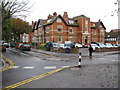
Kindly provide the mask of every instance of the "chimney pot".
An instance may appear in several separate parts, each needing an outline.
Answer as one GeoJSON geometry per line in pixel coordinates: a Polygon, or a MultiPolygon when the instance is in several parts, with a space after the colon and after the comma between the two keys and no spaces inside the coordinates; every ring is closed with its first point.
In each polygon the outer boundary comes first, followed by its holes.
{"type": "Polygon", "coordinates": [[[57,16],[57,13],[55,12],[54,11],[53,16],[57,16]]]}
{"type": "Polygon", "coordinates": [[[49,14],[48,17],[48,19],[52,18],[52,15],[49,14]]]}

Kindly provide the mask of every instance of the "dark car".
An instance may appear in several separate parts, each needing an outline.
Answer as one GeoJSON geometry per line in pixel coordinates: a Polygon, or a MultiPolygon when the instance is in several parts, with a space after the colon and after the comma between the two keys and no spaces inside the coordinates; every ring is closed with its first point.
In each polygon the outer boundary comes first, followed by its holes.
{"type": "Polygon", "coordinates": [[[66,47],[72,48],[75,48],[75,44],[71,43],[72,44],[66,44],[64,45],[66,49],[66,47]]]}
{"type": "Polygon", "coordinates": [[[0,51],[5,52],[6,52],[6,47],[4,45],[0,45],[0,51]]]}
{"type": "Polygon", "coordinates": [[[16,45],[15,43],[10,43],[10,47],[14,48],[16,45]]]}
{"type": "Polygon", "coordinates": [[[71,49],[72,48],[75,48],[75,44],[71,43],[73,44],[70,44],[71,49]]]}
{"type": "Polygon", "coordinates": [[[30,45],[28,44],[22,44],[19,49],[23,51],[30,51],[31,49],[30,45]]]}
{"type": "Polygon", "coordinates": [[[46,50],[49,51],[50,51],[50,48],[54,46],[53,45],[51,42],[49,42],[45,44],[46,50]]]}

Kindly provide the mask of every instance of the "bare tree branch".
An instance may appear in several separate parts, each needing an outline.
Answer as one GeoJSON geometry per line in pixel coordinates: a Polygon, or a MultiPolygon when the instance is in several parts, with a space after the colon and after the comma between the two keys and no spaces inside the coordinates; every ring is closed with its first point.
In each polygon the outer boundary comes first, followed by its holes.
{"type": "Polygon", "coordinates": [[[21,2],[18,2],[18,0],[2,0],[2,4],[1,5],[2,5],[2,12],[4,15],[3,16],[4,16],[4,19],[9,18],[9,17],[12,17],[13,15],[17,13],[17,14],[20,13],[20,14],[22,13],[22,14],[26,14],[26,13],[24,13],[24,12],[29,12],[30,9],[32,6],[28,6],[29,5],[29,2],[28,1],[25,1],[25,0],[21,1],[21,2]],[[21,13],[20,12],[21,12],[21,13]],[[23,13],[22,12],[23,12],[23,13]]]}

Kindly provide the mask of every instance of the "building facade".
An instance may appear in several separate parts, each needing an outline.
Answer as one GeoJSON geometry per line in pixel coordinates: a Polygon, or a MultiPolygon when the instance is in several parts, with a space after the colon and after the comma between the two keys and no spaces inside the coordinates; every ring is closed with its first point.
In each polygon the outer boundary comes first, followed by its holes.
{"type": "Polygon", "coordinates": [[[120,29],[114,29],[109,32],[106,32],[105,39],[105,43],[106,43],[119,44],[120,40],[120,36],[119,32],[120,34],[120,29]]]}
{"type": "Polygon", "coordinates": [[[29,40],[30,42],[31,44],[31,42],[42,43],[52,42],[65,43],[65,41],[70,41],[74,43],[83,43],[90,44],[92,42],[99,42],[104,43],[105,41],[105,31],[106,29],[104,25],[100,20],[97,22],[91,22],[89,17],[87,17],[84,15],[77,16],[72,18],[69,18],[67,12],[64,12],[63,16],[59,15],[58,16],[56,12],[54,12],[53,15],[51,15],[49,14],[47,19],[43,20],[44,19],[39,19],[38,21],[34,22],[32,22],[32,27],[33,31],[30,33],[31,40],[29,40]],[[32,34],[32,37],[31,34],[31,33],[35,33],[34,34],[34,35],[32,34]]]}

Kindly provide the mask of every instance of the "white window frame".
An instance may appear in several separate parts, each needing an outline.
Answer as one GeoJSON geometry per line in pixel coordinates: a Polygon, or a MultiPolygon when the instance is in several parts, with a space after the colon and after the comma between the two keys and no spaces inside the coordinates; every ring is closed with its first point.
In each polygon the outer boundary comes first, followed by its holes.
{"type": "Polygon", "coordinates": [[[49,42],[50,41],[50,37],[46,37],[46,42],[49,42]]]}
{"type": "Polygon", "coordinates": [[[70,27],[69,30],[70,33],[73,33],[74,32],[74,28],[72,27],[70,27]],[[72,32],[70,31],[72,28],[72,32]]]}
{"type": "Polygon", "coordinates": [[[57,22],[61,22],[63,21],[59,18],[57,18],[57,22]]]}
{"type": "Polygon", "coordinates": [[[96,30],[94,30],[94,35],[96,35],[96,30]]]}
{"type": "Polygon", "coordinates": [[[46,33],[49,33],[49,26],[47,26],[46,29],[46,33]]]}
{"type": "Polygon", "coordinates": [[[62,29],[63,27],[62,26],[58,26],[57,27],[57,31],[60,33],[62,33],[62,29]],[[58,30],[59,28],[60,27],[61,29],[61,31],[58,30]]]}
{"type": "Polygon", "coordinates": [[[58,36],[58,42],[62,42],[62,36],[58,36]]]}
{"type": "Polygon", "coordinates": [[[70,41],[74,42],[72,41],[74,41],[74,37],[73,36],[69,36],[70,41]]]}
{"type": "Polygon", "coordinates": [[[101,30],[101,35],[105,35],[105,34],[104,30],[101,30]]]}
{"type": "Polygon", "coordinates": [[[85,27],[87,34],[88,32],[88,20],[85,20],[85,27]]]}
{"type": "Polygon", "coordinates": [[[95,43],[97,38],[95,37],[94,37],[94,41],[95,43]]]}

